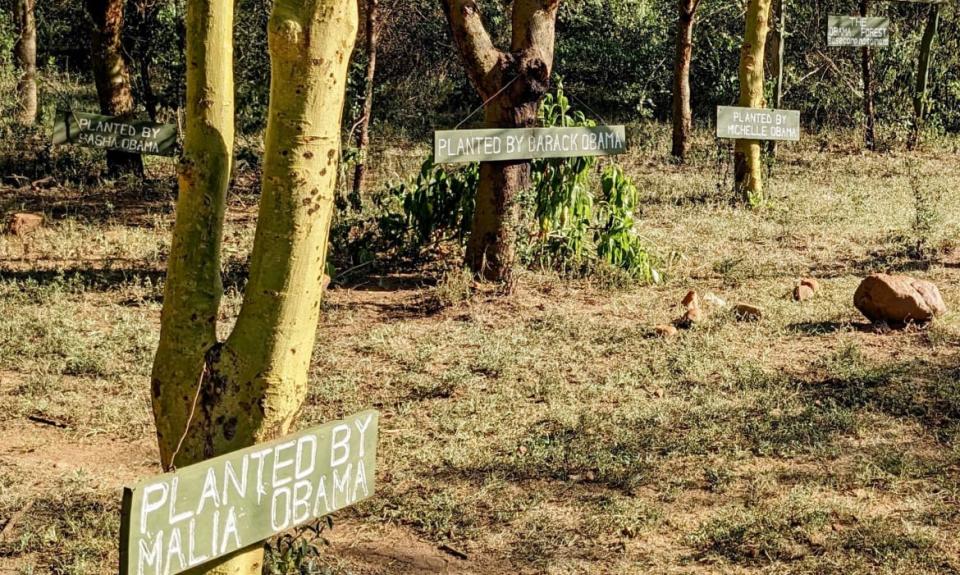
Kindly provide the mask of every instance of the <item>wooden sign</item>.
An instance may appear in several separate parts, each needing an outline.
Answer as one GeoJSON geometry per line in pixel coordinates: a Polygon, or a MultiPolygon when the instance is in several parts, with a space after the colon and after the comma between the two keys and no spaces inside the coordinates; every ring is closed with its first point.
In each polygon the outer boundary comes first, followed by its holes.
{"type": "Polygon", "coordinates": [[[268,538],[275,534],[326,515],[371,496],[374,491],[376,453],[378,432],[378,412],[366,411],[335,422],[297,433],[279,440],[244,449],[144,481],[124,492],[121,524],[120,575],[173,575],[268,538]]]}
{"type": "Polygon", "coordinates": [[[436,163],[461,163],[526,160],[537,158],[564,158],[588,156],[604,156],[626,153],[626,138],[624,126],[600,126],[592,127],[502,129],[439,131],[435,133],[434,156],[436,163]]]}
{"type": "Polygon", "coordinates": [[[131,153],[157,155],[173,155],[176,149],[178,129],[176,125],[168,124],[159,124],[147,121],[125,120],[89,113],[68,111],[58,113],[53,132],[53,144],[58,145],[69,143],[74,143],[89,147],[118,150],[131,153]]]}
{"type": "Polygon", "coordinates": [[[885,47],[889,45],[889,18],[883,17],[862,17],[840,16],[828,16],[828,47],[885,47]]]}
{"type": "Polygon", "coordinates": [[[796,111],[719,106],[717,112],[717,137],[725,139],[782,141],[800,141],[800,112],[796,111]]]}

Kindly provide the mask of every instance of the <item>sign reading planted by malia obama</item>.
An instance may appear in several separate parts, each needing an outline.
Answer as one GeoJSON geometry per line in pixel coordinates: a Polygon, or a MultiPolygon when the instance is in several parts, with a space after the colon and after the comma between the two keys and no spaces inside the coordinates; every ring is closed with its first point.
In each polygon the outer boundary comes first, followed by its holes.
{"type": "Polygon", "coordinates": [[[436,163],[461,163],[526,160],[537,158],[564,158],[588,156],[604,156],[626,153],[625,126],[612,126],[549,128],[491,129],[442,131],[435,132],[434,158],[436,163]]]}
{"type": "Polygon", "coordinates": [[[118,150],[138,154],[163,155],[174,155],[177,142],[177,126],[170,124],[159,124],[147,121],[128,120],[88,113],[68,111],[58,113],[53,132],[53,144],[57,145],[69,143],[74,143],[90,147],[118,150]]]}
{"type": "Polygon", "coordinates": [[[883,17],[862,17],[840,16],[828,16],[828,47],[885,47],[889,45],[889,18],[883,17]]]}
{"type": "Polygon", "coordinates": [[[727,139],[751,140],[786,141],[800,141],[800,111],[761,109],[721,106],[717,110],[717,137],[727,139]]]}
{"type": "Polygon", "coordinates": [[[144,481],[132,488],[125,489],[121,522],[120,575],[174,575],[268,538],[275,534],[326,515],[371,496],[374,491],[376,453],[378,433],[378,412],[366,411],[332,423],[297,433],[279,440],[244,449],[144,481]]]}

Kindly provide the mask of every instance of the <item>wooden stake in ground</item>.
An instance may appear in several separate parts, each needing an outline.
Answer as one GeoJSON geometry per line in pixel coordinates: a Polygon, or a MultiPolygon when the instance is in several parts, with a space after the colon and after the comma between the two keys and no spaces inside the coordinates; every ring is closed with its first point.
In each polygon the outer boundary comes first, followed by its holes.
{"type": "MultiPolygon", "coordinates": [[[[491,128],[526,128],[535,125],[540,100],[548,89],[554,57],[555,26],[559,0],[514,0],[512,8],[512,38],[509,52],[496,49],[484,26],[477,3],[472,0],[441,0],[458,50],[472,84],[486,104],[484,110],[485,126],[491,128]]],[[[465,259],[471,270],[489,280],[510,282],[514,263],[517,220],[517,194],[530,184],[530,161],[481,162],[474,217],[465,259]]]]}
{"type": "MultiPolygon", "coordinates": [[[[225,341],[219,341],[216,332],[222,288],[219,272],[219,255],[233,144],[232,0],[191,0],[187,15],[187,124],[176,221],[164,296],[160,341],[152,373],[152,399],[162,462],[166,469],[182,466],[287,434],[305,399],[308,369],[315,341],[340,151],[340,135],[347,71],[358,25],[356,0],[275,0],[268,25],[271,66],[271,89],[265,143],[262,193],[248,281],[237,323],[225,341]]],[[[260,574],[263,546],[256,545],[203,568],[203,573],[260,574]]]]}
{"type": "Polygon", "coordinates": [[[38,109],[37,67],[37,33],[35,15],[35,0],[15,0],[15,21],[18,35],[14,48],[14,52],[20,75],[17,87],[19,108],[18,121],[23,125],[34,125],[38,109]]]}
{"type": "Polygon", "coordinates": [[[689,141],[692,129],[692,116],[690,74],[693,46],[693,32],[696,12],[701,0],[679,0],[678,12],[679,10],[674,73],[672,121],[673,125],[673,141],[672,154],[676,160],[681,163],[685,162],[690,145],[689,141]]]}
{"type": "MultiPolygon", "coordinates": [[[[746,15],[746,30],[742,47],[739,73],[740,89],[739,106],[749,108],[762,108],[766,106],[764,95],[764,64],[766,37],[769,31],[769,19],[772,0],[749,0],[746,15]]],[[[762,177],[761,142],[757,140],[736,140],[734,157],[735,189],[745,202],[755,206],[764,203],[764,191],[762,177]]]]}
{"type": "MultiPolygon", "coordinates": [[[[123,55],[122,37],[124,22],[124,10],[125,2],[121,0],[86,0],[87,10],[94,23],[91,32],[91,55],[95,80],[101,113],[108,116],[121,117],[131,116],[135,109],[129,71],[123,55]]],[[[133,174],[143,176],[143,163],[140,155],[110,149],[107,153],[108,172],[112,175],[133,174]]]]}
{"type": "MultiPolygon", "coordinates": [[[[865,144],[866,148],[872,151],[876,149],[876,140],[875,127],[876,123],[874,99],[874,91],[872,65],[872,50],[868,45],[861,48],[861,66],[863,86],[865,126],[865,144]]],[[[860,16],[865,17],[869,14],[870,4],[870,0],[860,0],[860,16]]]]}

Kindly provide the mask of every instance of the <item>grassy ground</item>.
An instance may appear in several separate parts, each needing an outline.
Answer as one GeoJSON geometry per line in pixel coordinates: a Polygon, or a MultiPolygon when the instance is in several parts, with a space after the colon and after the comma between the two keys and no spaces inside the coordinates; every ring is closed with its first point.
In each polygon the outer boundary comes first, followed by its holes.
{"type": "MultiPolygon", "coordinates": [[[[927,329],[882,334],[866,327],[850,303],[859,278],[873,271],[907,272],[937,282],[952,309],[960,307],[960,262],[951,245],[960,232],[960,161],[954,141],[935,142],[918,153],[861,154],[848,135],[810,136],[802,146],[783,146],[770,186],[771,207],[756,213],[730,206],[727,171],[712,140],[702,135],[693,165],[679,168],[664,161],[666,141],[637,146],[624,162],[643,193],[643,234],[670,263],[664,285],[614,290],[596,282],[566,282],[546,273],[525,273],[512,296],[474,289],[457,274],[374,273],[330,290],[320,330],[303,426],[372,406],[383,412],[377,497],[338,515],[322,560],[328,573],[612,573],[940,574],[960,572],[960,355],[960,317],[951,313],[927,329]],[[764,320],[749,325],[715,310],[704,324],[669,341],[652,337],[652,326],[678,317],[677,303],[690,288],[764,308],[764,320]],[[801,276],[817,276],[824,288],[813,301],[795,304],[788,295],[801,276]]],[[[0,524],[0,571],[79,574],[115,571],[120,486],[156,471],[147,379],[158,330],[163,264],[169,243],[173,190],[169,164],[150,166],[158,181],[138,190],[8,179],[0,194],[5,209],[41,209],[51,220],[29,238],[0,237],[0,524]]],[[[237,313],[239,274],[254,226],[255,198],[245,192],[232,196],[227,235],[228,293],[222,319],[237,313]]],[[[418,155],[393,149],[378,155],[379,181],[417,169],[418,155]]]]}

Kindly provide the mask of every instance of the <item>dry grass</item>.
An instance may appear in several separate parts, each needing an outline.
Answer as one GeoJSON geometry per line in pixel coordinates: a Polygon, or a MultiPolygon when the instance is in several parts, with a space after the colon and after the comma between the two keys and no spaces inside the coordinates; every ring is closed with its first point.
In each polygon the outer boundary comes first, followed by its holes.
{"type": "MultiPolygon", "coordinates": [[[[699,156],[686,168],[663,162],[666,143],[657,139],[624,160],[643,192],[643,233],[663,256],[678,252],[663,286],[614,290],[588,282],[563,282],[548,274],[526,273],[513,296],[474,290],[455,272],[442,279],[411,274],[373,275],[330,292],[320,330],[303,426],[374,405],[383,413],[377,497],[338,517],[328,561],[329,573],[654,573],[939,574],[960,572],[958,492],[960,488],[960,319],[951,313],[929,329],[879,335],[863,328],[850,300],[859,278],[875,270],[905,271],[938,282],[951,308],[960,306],[958,263],[951,250],[960,230],[960,163],[954,141],[935,142],[919,153],[859,154],[848,135],[812,136],[799,147],[783,146],[770,187],[774,199],[767,209],[753,212],[730,205],[712,141],[701,135],[699,156]],[[747,325],[718,310],[704,324],[669,341],[651,337],[651,327],[677,317],[676,302],[691,288],[763,307],[765,318],[747,325]],[[817,276],[824,290],[811,302],[793,303],[788,296],[800,276],[817,276]],[[915,226],[917,195],[935,198],[930,226],[915,226]],[[465,561],[438,550],[442,544],[468,556],[465,561]]],[[[0,519],[33,500],[35,509],[0,544],[0,571],[106,574],[115,568],[118,484],[151,471],[143,453],[152,440],[147,379],[156,336],[173,195],[168,180],[137,202],[116,188],[25,192],[9,186],[0,192],[0,201],[40,210],[55,196],[62,204],[44,231],[25,240],[0,236],[0,404],[0,519]],[[110,210],[88,208],[89,198],[121,193],[110,210]],[[28,416],[39,416],[65,426],[38,434],[28,416]],[[125,470],[117,476],[98,459],[116,457],[118,441],[125,470]],[[83,454],[63,461],[62,449],[83,454]]],[[[228,228],[228,292],[224,320],[236,312],[255,199],[245,192],[233,197],[228,228]]],[[[419,167],[418,157],[391,155],[379,172],[380,181],[419,167]]]]}

